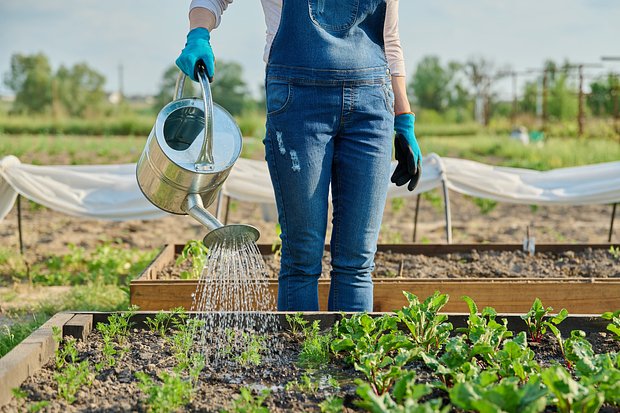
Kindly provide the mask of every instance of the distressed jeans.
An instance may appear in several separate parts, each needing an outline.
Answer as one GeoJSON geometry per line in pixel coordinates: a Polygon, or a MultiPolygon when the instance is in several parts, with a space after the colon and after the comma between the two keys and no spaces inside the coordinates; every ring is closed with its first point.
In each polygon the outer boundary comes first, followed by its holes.
{"type": "Polygon", "coordinates": [[[371,274],[374,268],[374,257],[388,188],[393,134],[393,96],[390,80],[383,69],[382,76],[355,80],[313,79],[267,75],[266,83],[267,111],[266,136],[264,140],[267,161],[275,194],[281,228],[282,249],[278,296],[278,309],[282,311],[319,311],[318,294],[318,280],[322,270],[322,261],[327,225],[330,189],[333,206],[332,233],[330,244],[332,267],[328,311],[373,311],[373,289],[371,274]]]}

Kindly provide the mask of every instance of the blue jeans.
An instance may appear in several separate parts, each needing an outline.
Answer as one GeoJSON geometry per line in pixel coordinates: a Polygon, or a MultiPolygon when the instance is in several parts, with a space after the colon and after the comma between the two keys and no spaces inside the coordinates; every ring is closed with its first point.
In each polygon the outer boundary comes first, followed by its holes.
{"type": "Polygon", "coordinates": [[[328,311],[373,311],[373,288],[371,276],[389,180],[393,130],[393,97],[390,80],[384,69],[374,68],[362,77],[359,71],[342,74],[342,81],[332,74],[329,79],[311,79],[296,75],[294,69],[287,69],[285,74],[268,70],[266,85],[267,105],[267,118],[265,143],[266,157],[275,193],[281,229],[282,251],[279,279],[278,309],[284,311],[318,311],[318,280],[320,275],[327,226],[330,185],[333,207],[331,247],[332,265],[328,311]]]}

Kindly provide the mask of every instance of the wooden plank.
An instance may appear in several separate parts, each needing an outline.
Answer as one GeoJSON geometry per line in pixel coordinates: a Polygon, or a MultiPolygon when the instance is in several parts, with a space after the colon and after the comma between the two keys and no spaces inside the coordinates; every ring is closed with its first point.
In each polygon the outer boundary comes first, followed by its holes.
{"type": "Polygon", "coordinates": [[[472,282],[468,280],[446,281],[413,281],[396,284],[382,283],[375,286],[375,311],[389,311],[406,305],[406,298],[399,292],[404,290],[415,294],[421,297],[426,297],[437,291],[450,295],[450,300],[446,306],[444,311],[453,312],[464,312],[468,311],[466,304],[460,298],[465,295],[471,297],[477,304],[479,308],[489,306],[495,308],[498,312],[515,313],[527,313],[536,297],[540,299],[545,306],[550,306],[557,310],[565,308],[571,313],[578,313],[597,314],[617,308],[620,301],[620,283],[614,282],[608,283],[603,281],[590,283],[578,282],[531,282],[523,283],[516,279],[512,282],[490,283],[472,282]]]}
{"type": "Polygon", "coordinates": [[[18,387],[31,375],[42,367],[54,354],[57,348],[57,343],[53,340],[52,327],[58,327],[62,329],[62,326],[73,317],[74,313],[58,313],[36,330],[21,343],[0,359],[0,406],[2,406],[10,401],[12,397],[12,389],[18,387]]]}
{"type": "Polygon", "coordinates": [[[92,314],[75,314],[63,327],[63,337],[69,336],[81,340],[85,340],[88,335],[92,331],[93,323],[93,318],[92,314]]]}
{"type": "MultiPolygon", "coordinates": [[[[558,327],[564,336],[568,337],[573,330],[582,330],[587,333],[596,332],[604,332],[609,321],[601,318],[595,314],[571,314],[558,327]]],[[[319,320],[322,329],[331,328],[336,322],[344,317],[352,315],[354,313],[334,312],[305,312],[301,313],[303,318],[309,321],[319,320]]],[[[526,331],[527,327],[520,314],[508,313],[499,313],[497,318],[506,318],[509,330],[516,332],[526,331]]],[[[272,315],[274,324],[271,327],[275,330],[284,330],[289,329],[289,324],[285,316],[299,314],[296,312],[268,312],[266,314],[272,315]]],[[[459,313],[441,312],[448,315],[448,321],[452,323],[455,328],[466,327],[469,313],[459,313]]],[[[145,321],[147,317],[153,317],[157,312],[138,312],[132,317],[131,321],[135,323],[135,328],[147,328],[145,321]]],[[[95,313],[86,313],[103,322],[113,313],[95,313]]],[[[264,321],[265,313],[250,313],[247,317],[260,317],[264,321]]],[[[212,317],[226,317],[231,312],[225,313],[213,313],[212,317]]],[[[374,312],[369,314],[374,317],[387,314],[390,312],[374,312]]],[[[190,312],[190,314],[198,314],[196,313],[190,312]]]]}
{"type": "MultiPolygon", "coordinates": [[[[499,279],[492,281],[485,279],[462,279],[458,280],[436,279],[397,279],[395,280],[375,280],[374,291],[374,311],[390,311],[406,305],[406,300],[401,291],[407,291],[422,297],[426,297],[437,291],[448,294],[451,298],[444,311],[452,312],[468,312],[466,304],[460,298],[464,295],[471,296],[481,309],[486,306],[494,307],[498,312],[524,313],[528,311],[535,298],[540,298],[545,306],[550,306],[556,309],[566,308],[571,313],[599,314],[617,308],[620,301],[620,280],[597,279],[593,281],[589,279],[573,281],[565,280],[548,280],[532,279],[525,281],[517,279],[499,279]]],[[[145,282],[131,286],[131,303],[139,306],[141,310],[153,311],[168,310],[180,306],[190,310],[192,301],[191,295],[196,291],[197,282],[191,281],[182,283],[145,282]]],[[[319,300],[321,309],[326,311],[329,288],[329,280],[319,280],[319,300]]],[[[269,281],[269,290],[275,297],[277,293],[277,280],[269,281]]]]}
{"type": "Polygon", "coordinates": [[[176,254],[175,252],[178,245],[165,244],[153,260],[149,264],[140,274],[136,279],[145,280],[152,280],[156,279],[157,274],[166,266],[175,259],[176,254]]]}

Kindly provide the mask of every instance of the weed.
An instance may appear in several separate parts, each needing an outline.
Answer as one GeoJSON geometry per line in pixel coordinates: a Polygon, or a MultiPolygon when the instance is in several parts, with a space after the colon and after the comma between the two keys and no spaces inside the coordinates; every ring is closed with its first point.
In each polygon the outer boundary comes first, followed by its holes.
{"type": "Polygon", "coordinates": [[[176,260],[176,266],[186,261],[191,261],[192,267],[191,273],[187,271],[181,271],[180,277],[183,279],[199,279],[207,263],[209,250],[202,241],[196,240],[190,240],[185,245],[181,253],[176,260]]]}
{"type": "Polygon", "coordinates": [[[437,190],[431,190],[421,194],[423,199],[429,202],[434,210],[438,212],[443,212],[444,207],[444,203],[443,198],[439,195],[437,190]]]}
{"type": "Polygon", "coordinates": [[[244,387],[240,389],[240,394],[234,399],[232,409],[230,410],[224,410],[223,413],[269,413],[269,409],[263,404],[271,392],[267,389],[262,390],[258,395],[254,396],[249,388],[244,387]]]}
{"type": "Polygon", "coordinates": [[[495,209],[498,203],[496,201],[484,198],[480,198],[474,197],[476,198],[472,198],[473,203],[479,208],[480,212],[483,216],[488,214],[495,209]]]}
{"type": "Polygon", "coordinates": [[[400,197],[396,197],[391,199],[391,208],[392,212],[397,213],[402,210],[405,205],[405,199],[400,197]]]}
{"type": "Polygon", "coordinates": [[[615,246],[617,247],[611,246],[610,247],[609,252],[614,259],[619,260],[620,260],[620,246],[615,246]]]}

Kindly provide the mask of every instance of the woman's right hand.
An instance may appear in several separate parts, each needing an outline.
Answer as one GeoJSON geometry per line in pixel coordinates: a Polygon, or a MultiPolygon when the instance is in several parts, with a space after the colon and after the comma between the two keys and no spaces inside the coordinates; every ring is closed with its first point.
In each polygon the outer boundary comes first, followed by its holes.
{"type": "Polygon", "coordinates": [[[210,43],[210,33],[208,29],[202,27],[198,27],[191,30],[187,35],[187,40],[185,46],[180,55],[176,60],[176,64],[180,70],[193,80],[198,81],[196,74],[196,67],[199,62],[203,62],[206,69],[207,75],[210,81],[214,78],[214,55],[210,43]]]}

